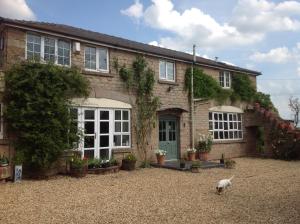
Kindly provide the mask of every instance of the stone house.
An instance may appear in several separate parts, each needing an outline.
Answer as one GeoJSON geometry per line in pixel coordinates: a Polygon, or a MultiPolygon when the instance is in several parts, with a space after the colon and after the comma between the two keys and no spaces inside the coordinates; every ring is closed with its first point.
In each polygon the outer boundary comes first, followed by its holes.
{"type": "MultiPolygon", "coordinates": [[[[15,20],[0,18],[0,73],[2,78],[5,71],[14,63],[24,60],[37,58],[44,62],[50,61],[58,65],[79,67],[81,71],[91,82],[92,89],[88,99],[74,99],[74,110],[78,117],[78,125],[85,130],[83,139],[80,149],[86,157],[108,157],[113,156],[120,157],[129,152],[136,152],[136,137],[134,132],[133,101],[127,92],[122,81],[113,66],[113,61],[117,58],[120,64],[126,64],[129,68],[137,55],[141,54],[145,57],[149,66],[155,73],[155,95],[160,97],[161,106],[157,113],[157,124],[153,130],[151,141],[149,146],[153,151],[159,147],[167,150],[167,159],[171,160],[183,157],[187,149],[191,147],[191,131],[190,106],[188,94],[184,86],[186,69],[193,64],[193,55],[124,39],[65,25],[39,22],[15,20]]],[[[208,159],[219,159],[224,152],[227,157],[236,157],[246,155],[248,149],[255,146],[253,135],[247,129],[245,124],[246,116],[244,112],[250,105],[240,103],[233,105],[229,102],[225,105],[219,106],[213,101],[196,100],[194,110],[195,124],[195,142],[199,133],[206,134],[210,131],[214,137],[213,148],[208,159]]],[[[256,78],[261,73],[197,56],[195,64],[204,70],[204,72],[217,80],[223,88],[231,88],[231,75],[238,74],[248,76],[256,86],[256,78]]],[[[0,145],[0,153],[9,153],[9,146],[2,120],[1,118],[0,145]]],[[[1,96],[3,92],[3,82],[1,82],[1,96]]],[[[1,113],[3,108],[1,103],[1,113]]]]}

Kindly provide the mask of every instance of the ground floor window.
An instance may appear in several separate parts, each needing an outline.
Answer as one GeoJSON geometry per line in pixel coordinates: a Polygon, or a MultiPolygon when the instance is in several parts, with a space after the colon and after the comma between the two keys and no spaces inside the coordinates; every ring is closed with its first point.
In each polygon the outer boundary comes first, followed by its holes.
{"type": "Polygon", "coordinates": [[[242,122],[242,114],[238,113],[215,112],[209,112],[209,130],[212,135],[214,140],[236,140],[243,139],[242,122]]]}
{"type": "Polygon", "coordinates": [[[130,123],[130,110],[126,109],[115,109],[93,108],[87,108],[80,107],[76,108],[72,108],[71,113],[75,121],[73,127],[78,129],[81,134],[82,138],[78,147],[83,153],[83,156],[89,158],[94,158],[109,159],[111,156],[111,152],[112,148],[116,149],[129,148],[131,144],[130,123]]]}

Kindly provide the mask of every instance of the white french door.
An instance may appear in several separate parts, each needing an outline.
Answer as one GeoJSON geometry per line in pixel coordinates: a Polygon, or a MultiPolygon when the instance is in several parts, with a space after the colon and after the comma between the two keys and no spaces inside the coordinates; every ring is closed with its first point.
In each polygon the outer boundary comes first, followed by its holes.
{"type": "Polygon", "coordinates": [[[78,124],[79,130],[82,130],[82,138],[78,148],[82,151],[84,157],[89,158],[99,158],[107,160],[111,158],[111,153],[113,137],[112,133],[113,121],[112,116],[113,118],[113,110],[106,109],[92,108],[78,108],[78,124]]]}

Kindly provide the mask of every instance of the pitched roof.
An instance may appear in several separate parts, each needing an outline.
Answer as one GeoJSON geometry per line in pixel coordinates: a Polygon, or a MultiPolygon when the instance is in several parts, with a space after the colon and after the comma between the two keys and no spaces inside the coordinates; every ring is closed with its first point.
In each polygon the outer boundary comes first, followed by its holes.
{"type": "MultiPolygon", "coordinates": [[[[80,38],[89,41],[99,42],[100,43],[109,45],[113,47],[120,47],[126,49],[157,55],[163,57],[173,58],[175,60],[183,60],[192,63],[193,57],[191,54],[160,47],[150,45],[126,39],[105,34],[91,31],[67,25],[33,21],[17,20],[0,17],[0,23],[11,25],[20,26],[26,29],[27,28],[35,29],[43,31],[51,32],[76,38],[80,38]]],[[[222,69],[232,70],[238,72],[246,73],[257,76],[257,75],[261,75],[261,72],[256,71],[243,68],[217,61],[212,60],[196,56],[196,64],[215,67],[222,69]]]]}

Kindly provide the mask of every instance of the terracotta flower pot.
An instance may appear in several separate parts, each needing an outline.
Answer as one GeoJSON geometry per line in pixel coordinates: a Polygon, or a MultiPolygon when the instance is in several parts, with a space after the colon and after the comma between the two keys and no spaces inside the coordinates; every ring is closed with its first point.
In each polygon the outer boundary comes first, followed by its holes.
{"type": "Polygon", "coordinates": [[[164,165],[165,161],[165,155],[162,155],[156,154],[158,164],[160,165],[164,165]]]}
{"type": "Polygon", "coordinates": [[[188,155],[188,160],[191,161],[195,161],[195,154],[197,153],[193,152],[189,152],[188,155]]]}
{"type": "Polygon", "coordinates": [[[208,152],[199,152],[199,159],[202,161],[207,161],[208,159],[208,152]]]}

